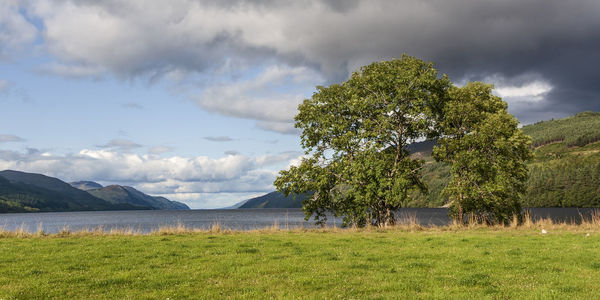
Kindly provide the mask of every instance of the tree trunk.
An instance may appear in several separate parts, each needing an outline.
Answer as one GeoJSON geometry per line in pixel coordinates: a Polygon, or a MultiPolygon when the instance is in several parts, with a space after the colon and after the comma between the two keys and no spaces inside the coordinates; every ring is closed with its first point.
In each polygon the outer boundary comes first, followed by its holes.
{"type": "MultiPolygon", "coordinates": [[[[462,225],[464,224],[463,208],[462,206],[463,198],[463,194],[462,192],[459,192],[458,199],[458,216],[459,224],[462,225]]],[[[459,191],[461,191],[462,190],[460,176],[457,182],[457,183],[457,184],[459,191]]]]}
{"type": "Polygon", "coordinates": [[[463,225],[464,223],[463,211],[462,204],[462,194],[463,193],[459,194],[458,205],[458,220],[460,225],[463,225]]]}

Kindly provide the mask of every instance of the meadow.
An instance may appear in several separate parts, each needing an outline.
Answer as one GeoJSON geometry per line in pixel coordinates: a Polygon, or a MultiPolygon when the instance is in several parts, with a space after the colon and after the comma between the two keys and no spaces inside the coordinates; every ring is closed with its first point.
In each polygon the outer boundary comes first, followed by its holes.
{"type": "Polygon", "coordinates": [[[548,220],[530,221],[520,226],[499,227],[465,226],[423,227],[410,223],[386,229],[281,229],[276,227],[244,232],[223,230],[218,225],[209,230],[194,230],[180,226],[163,228],[150,234],[124,230],[110,232],[99,230],[76,232],[65,231],[51,235],[21,231],[0,233],[0,299],[78,298],[83,299],[116,298],[122,299],[141,298],[165,299],[208,298],[443,298],[467,299],[524,298],[596,298],[600,292],[600,222],[596,219],[579,225],[555,224],[548,220]]]}

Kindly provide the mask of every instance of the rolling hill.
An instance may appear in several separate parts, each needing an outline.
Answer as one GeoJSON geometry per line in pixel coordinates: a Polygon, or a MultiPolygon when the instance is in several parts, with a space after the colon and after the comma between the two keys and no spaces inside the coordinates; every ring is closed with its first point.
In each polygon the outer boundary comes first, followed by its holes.
{"type": "Polygon", "coordinates": [[[250,208],[302,208],[302,202],[309,197],[305,194],[295,196],[290,195],[286,198],[282,193],[276,192],[272,192],[265,195],[249,199],[245,201],[242,205],[238,207],[239,209],[250,208]]]}
{"type": "Polygon", "coordinates": [[[96,197],[113,204],[128,204],[142,208],[153,209],[184,210],[190,209],[187,205],[179,202],[169,200],[163,197],[154,197],[143,193],[131,187],[116,185],[112,185],[98,189],[87,190],[87,192],[96,197]]]}
{"type": "Polygon", "coordinates": [[[84,191],[77,189],[66,183],[58,179],[38,174],[21,172],[9,170],[0,171],[0,212],[55,211],[105,210],[126,209],[133,209],[128,205],[122,205],[116,206],[108,202],[93,196],[84,191]]]}
{"type": "Polygon", "coordinates": [[[22,172],[10,170],[0,171],[0,212],[35,212],[68,211],[113,210],[165,209],[190,209],[185,204],[169,200],[163,197],[152,197],[130,187],[110,186],[110,189],[104,188],[96,189],[98,197],[82,189],[93,186],[102,186],[96,183],[87,182],[75,184],[81,188],[74,187],[70,184],[55,178],[39,174],[22,172]],[[115,196],[111,198],[103,199],[106,195],[113,195],[99,190],[108,190],[117,189],[127,190],[126,197],[115,196]]]}

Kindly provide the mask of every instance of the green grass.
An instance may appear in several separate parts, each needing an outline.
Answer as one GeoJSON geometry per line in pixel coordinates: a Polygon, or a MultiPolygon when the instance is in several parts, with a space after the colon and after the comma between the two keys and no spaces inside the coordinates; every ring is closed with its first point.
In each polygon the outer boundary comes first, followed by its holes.
{"type": "Polygon", "coordinates": [[[151,298],[155,299],[212,298],[453,298],[461,299],[502,298],[596,298],[600,292],[600,232],[592,229],[590,237],[582,230],[556,229],[543,236],[537,229],[472,229],[454,231],[429,230],[412,232],[403,230],[325,231],[285,231],[226,233],[198,233],[167,235],[83,235],[0,238],[0,299],[83,298],[151,298]]]}

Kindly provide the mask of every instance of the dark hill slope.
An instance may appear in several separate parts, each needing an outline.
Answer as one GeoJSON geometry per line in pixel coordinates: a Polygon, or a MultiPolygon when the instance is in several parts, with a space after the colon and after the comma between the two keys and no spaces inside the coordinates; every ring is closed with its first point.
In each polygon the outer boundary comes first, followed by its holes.
{"type": "MultiPolygon", "coordinates": [[[[98,197],[90,193],[72,186],[58,179],[39,174],[7,170],[0,172],[0,212],[68,211],[109,210],[169,209],[190,209],[187,205],[161,197],[152,197],[130,187],[112,186],[94,190],[98,197]]],[[[99,185],[93,182],[80,182],[73,184],[84,188],[99,185]]]]}
{"type": "Polygon", "coordinates": [[[0,194],[1,200],[0,211],[5,212],[28,211],[68,211],[91,210],[101,210],[130,209],[133,207],[127,206],[117,206],[98,198],[78,189],[74,188],[70,185],[58,179],[38,174],[15,171],[10,170],[0,171],[0,194]]]}
{"type": "Polygon", "coordinates": [[[178,202],[169,200],[163,197],[154,197],[143,193],[131,187],[115,185],[112,185],[99,189],[88,190],[88,193],[114,204],[128,204],[142,208],[153,209],[161,209],[184,210],[189,209],[188,205],[178,202]]]}
{"type": "Polygon", "coordinates": [[[248,199],[244,204],[239,207],[240,209],[247,208],[302,208],[302,201],[309,197],[306,195],[296,195],[295,197],[292,195],[285,197],[282,193],[276,192],[272,192],[265,195],[254,198],[248,199]]]}

